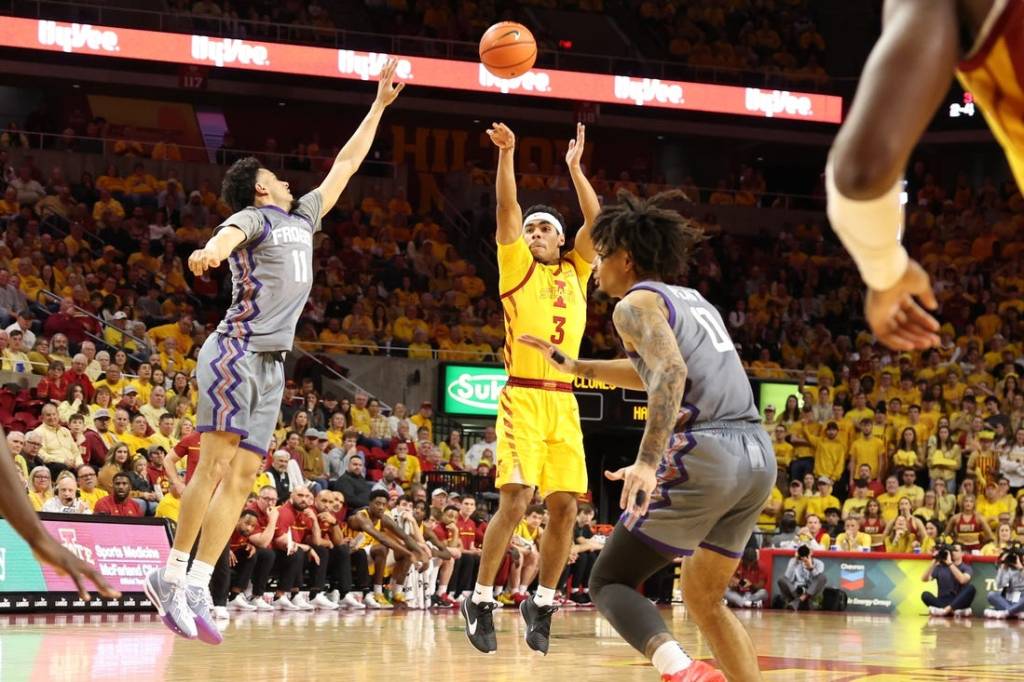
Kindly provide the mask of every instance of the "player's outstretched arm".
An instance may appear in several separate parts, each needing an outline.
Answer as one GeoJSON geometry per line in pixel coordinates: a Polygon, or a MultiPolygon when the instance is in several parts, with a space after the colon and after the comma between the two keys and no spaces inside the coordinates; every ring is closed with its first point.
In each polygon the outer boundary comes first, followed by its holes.
{"type": "Polygon", "coordinates": [[[633,514],[643,516],[647,511],[651,495],[657,484],[656,469],[663,456],[679,416],[687,375],[687,367],[680,353],[677,340],[669,325],[658,294],[648,291],[636,291],[628,295],[617,304],[613,312],[613,321],[617,331],[624,344],[638,353],[650,369],[650,382],[646,388],[648,395],[648,417],[635,464],[615,472],[605,472],[610,480],[624,480],[624,485],[619,505],[633,514]]]}
{"type": "Polygon", "coordinates": [[[826,175],[829,217],[835,231],[853,257],[869,289],[865,313],[871,329],[883,344],[898,350],[922,349],[938,343],[938,324],[926,310],[937,307],[927,274],[909,258],[899,239],[902,223],[900,179],[911,153],[947,90],[960,52],[956,1],[890,0],[885,5],[883,33],[869,56],[849,114],[831,150],[826,175]]]}
{"type": "Polygon", "coordinates": [[[245,241],[245,233],[239,228],[232,225],[227,225],[217,231],[204,247],[196,250],[189,256],[188,263],[189,268],[196,277],[200,276],[208,269],[216,268],[225,259],[241,244],[245,241]]]}
{"type": "Polygon", "coordinates": [[[523,218],[521,208],[518,203],[514,164],[515,142],[514,133],[503,123],[493,123],[491,128],[486,131],[492,141],[499,149],[498,169],[496,175],[496,205],[497,220],[496,241],[503,245],[511,244],[521,238],[523,227],[522,222],[523,218]]]}
{"type": "Polygon", "coordinates": [[[38,560],[51,566],[60,574],[69,576],[74,582],[82,599],[91,600],[87,583],[93,583],[101,595],[108,598],[119,598],[120,593],[109,585],[96,568],[76,557],[54,539],[44,528],[29,501],[11,455],[8,449],[4,432],[0,428],[0,514],[29,545],[38,560]]]}
{"type": "Polygon", "coordinates": [[[528,335],[522,335],[517,340],[539,351],[550,365],[562,372],[599,381],[634,390],[645,390],[646,388],[630,360],[626,359],[602,360],[592,360],[574,359],[568,356],[557,347],[547,341],[528,335]]]}
{"type": "Polygon", "coordinates": [[[584,222],[575,237],[574,248],[584,259],[591,262],[597,257],[590,236],[591,229],[599,214],[601,209],[599,198],[583,171],[581,163],[585,142],[585,126],[581,123],[577,124],[576,138],[570,141],[566,155],[566,161],[578,198],[584,222]]]}
{"type": "Polygon", "coordinates": [[[393,103],[404,87],[404,83],[395,84],[394,80],[398,62],[396,58],[391,58],[380,72],[377,95],[369,111],[359,126],[338,154],[331,169],[319,188],[322,200],[321,218],[330,212],[351,178],[356,172],[365,158],[372,144],[382,115],[386,107],[393,103]]]}

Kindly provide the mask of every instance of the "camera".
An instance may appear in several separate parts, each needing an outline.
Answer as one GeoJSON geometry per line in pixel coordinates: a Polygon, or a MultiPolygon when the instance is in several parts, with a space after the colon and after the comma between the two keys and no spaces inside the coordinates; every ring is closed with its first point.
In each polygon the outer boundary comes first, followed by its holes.
{"type": "Polygon", "coordinates": [[[804,559],[810,556],[810,547],[805,544],[799,546],[797,550],[797,558],[804,559]]]}
{"type": "Polygon", "coordinates": [[[938,563],[943,564],[949,561],[951,553],[953,549],[953,545],[946,540],[944,540],[935,546],[933,557],[938,563]]]}
{"type": "Polygon", "coordinates": [[[1007,548],[999,557],[999,563],[1010,568],[1016,568],[1024,562],[1024,546],[1019,542],[1012,542],[1007,548]]]}

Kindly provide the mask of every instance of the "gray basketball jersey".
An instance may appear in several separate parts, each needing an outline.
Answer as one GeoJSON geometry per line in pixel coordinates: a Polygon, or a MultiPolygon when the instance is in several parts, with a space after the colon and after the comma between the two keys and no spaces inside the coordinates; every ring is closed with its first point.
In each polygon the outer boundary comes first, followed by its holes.
{"type": "MultiPolygon", "coordinates": [[[[659,293],[668,309],[668,321],[676,336],[681,354],[688,368],[687,381],[683,406],[691,413],[687,424],[727,421],[758,421],[759,417],[750,384],[735,348],[718,311],[696,290],[653,281],[644,281],[633,286],[630,291],[647,290],[659,293]]],[[[642,359],[633,352],[630,357],[640,377],[647,383],[650,379],[650,372],[642,359]]]]}
{"type": "Polygon", "coordinates": [[[313,236],[321,227],[320,216],[322,201],[319,190],[313,190],[300,198],[294,211],[289,213],[275,206],[248,207],[227,218],[217,229],[230,225],[242,229],[247,239],[234,250],[229,259],[232,278],[232,303],[217,329],[217,333],[247,341],[248,350],[256,352],[287,351],[292,350],[295,328],[313,285],[313,236]]]}

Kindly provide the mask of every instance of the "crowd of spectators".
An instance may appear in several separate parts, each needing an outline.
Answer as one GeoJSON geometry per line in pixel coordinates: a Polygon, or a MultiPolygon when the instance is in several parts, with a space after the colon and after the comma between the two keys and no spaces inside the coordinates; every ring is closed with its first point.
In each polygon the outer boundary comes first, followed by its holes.
{"type": "MultiPolygon", "coordinates": [[[[766,412],[765,424],[776,440],[781,480],[759,524],[772,544],[927,552],[946,533],[970,552],[999,555],[1024,529],[1019,493],[1024,486],[1024,397],[1019,384],[1024,286],[1021,195],[1011,184],[970,183],[964,175],[946,188],[921,166],[910,175],[908,227],[913,254],[931,271],[942,307],[942,345],[925,353],[892,355],[873,342],[860,321],[861,284],[850,262],[819,224],[800,224],[775,237],[729,234],[705,219],[712,238],[697,252],[691,284],[722,309],[742,357],[755,378],[806,377],[792,399],[766,412]]],[[[189,189],[175,176],[155,178],[131,158],[113,156],[100,173],[69,180],[61,167],[38,169],[15,131],[0,154],[5,231],[0,250],[0,352],[4,371],[42,376],[34,391],[5,389],[0,408],[28,492],[37,509],[173,517],[180,492],[162,462],[194,430],[196,353],[226,299],[221,273],[193,279],[182,261],[228,213],[209,181],[189,189]]],[[[416,215],[402,191],[391,197],[344,198],[316,238],[317,280],[296,336],[299,348],[318,354],[364,353],[453,360],[495,360],[505,340],[499,302],[432,215],[416,215]]],[[[494,433],[464,450],[460,432],[434,433],[430,405],[421,405],[412,416],[399,404],[387,415],[369,395],[355,396],[352,403],[319,394],[298,376],[287,389],[280,428],[256,493],[271,487],[280,501],[303,489],[329,508],[335,492],[348,509],[367,507],[374,487],[387,493],[386,508],[396,508],[404,495],[423,503],[422,476],[432,471],[463,471],[485,479],[492,474],[494,433]]],[[[621,350],[610,324],[611,301],[593,294],[583,355],[614,357],[621,350]]],[[[457,596],[473,575],[473,558],[438,561],[436,600],[457,596]]],[[[658,189],[623,176],[613,183],[596,174],[594,188],[609,201],[620,187],[648,194],[658,189]]],[[[747,191],[756,205],[765,181],[746,169],[729,192],[734,204],[747,191]]],[[[682,188],[696,203],[728,203],[688,184],[682,188]]],[[[507,597],[514,600],[524,577],[512,577],[507,597]]],[[[525,547],[518,576],[534,570],[525,547]]],[[[520,177],[526,187],[538,181],[533,168],[520,177]]]]}

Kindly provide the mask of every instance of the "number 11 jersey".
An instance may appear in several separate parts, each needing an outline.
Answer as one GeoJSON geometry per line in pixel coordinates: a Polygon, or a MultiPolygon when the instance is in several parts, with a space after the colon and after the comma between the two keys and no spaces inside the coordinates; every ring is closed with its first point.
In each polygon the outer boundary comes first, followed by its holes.
{"type": "Polygon", "coordinates": [[[289,213],[275,206],[248,207],[227,218],[217,229],[232,225],[245,233],[245,240],[230,254],[229,261],[232,278],[232,302],[216,331],[222,335],[246,341],[248,350],[254,352],[291,351],[296,327],[313,284],[313,236],[321,227],[320,217],[322,202],[319,190],[313,190],[300,198],[289,213]]]}
{"type": "Polygon", "coordinates": [[[556,264],[548,265],[537,262],[523,238],[510,244],[498,246],[499,284],[505,323],[505,346],[503,352],[506,371],[512,377],[543,381],[572,383],[573,377],[550,366],[540,353],[516,340],[523,335],[530,335],[553,344],[572,357],[577,357],[585,329],[587,313],[586,293],[593,266],[574,250],[567,252],[556,264]]]}

